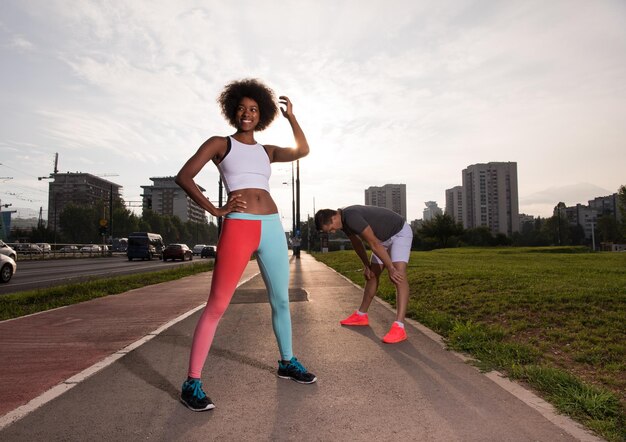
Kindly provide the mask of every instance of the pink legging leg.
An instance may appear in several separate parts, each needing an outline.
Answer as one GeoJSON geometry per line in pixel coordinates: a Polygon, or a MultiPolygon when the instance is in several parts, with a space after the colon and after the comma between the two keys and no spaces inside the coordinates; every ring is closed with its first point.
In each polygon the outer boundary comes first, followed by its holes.
{"type": "Polygon", "coordinates": [[[218,323],[228,307],[241,276],[250,259],[251,254],[258,248],[261,232],[261,220],[225,219],[218,246],[218,255],[213,273],[210,294],[205,308],[197,324],[194,334],[190,356],[188,376],[192,378],[199,378],[213,340],[218,323]]]}

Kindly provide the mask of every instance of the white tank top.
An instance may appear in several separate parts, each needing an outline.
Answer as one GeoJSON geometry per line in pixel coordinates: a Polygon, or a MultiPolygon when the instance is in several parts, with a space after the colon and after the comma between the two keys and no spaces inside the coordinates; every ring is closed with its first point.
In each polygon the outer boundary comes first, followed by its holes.
{"type": "Polygon", "coordinates": [[[260,144],[248,145],[240,142],[232,137],[228,137],[228,149],[225,156],[217,166],[220,173],[227,192],[229,193],[236,190],[247,188],[255,188],[265,190],[269,192],[269,179],[271,175],[271,169],[269,157],[264,147],[260,144]]]}

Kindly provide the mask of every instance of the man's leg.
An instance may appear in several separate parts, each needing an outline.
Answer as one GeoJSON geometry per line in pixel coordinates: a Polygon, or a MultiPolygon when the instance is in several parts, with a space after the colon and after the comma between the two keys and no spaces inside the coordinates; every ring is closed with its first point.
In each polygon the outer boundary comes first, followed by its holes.
{"type": "Polygon", "coordinates": [[[370,269],[375,276],[366,281],[362,302],[358,310],[363,313],[366,313],[368,310],[372,301],[376,295],[379,284],[379,280],[383,269],[383,265],[375,263],[370,263],[370,269]]]}
{"type": "Polygon", "coordinates": [[[400,283],[395,283],[396,289],[396,308],[397,312],[396,321],[403,322],[406,315],[409,297],[409,286],[407,278],[407,262],[392,262],[395,268],[403,273],[404,277],[403,281],[400,283]]]}
{"type": "Polygon", "coordinates": [[[400,342],[407,339],[406,331],[404,325],[404,321],[408,305],[409,295],[409,286],[407,278],[407,265],[409,260],[412,241],[412,232],[409,225],[405,223],[401,231],[389,240],[390,244],[388,249],[394,268],[402,273],[403,277],[403,281],[399,283],[394,283],[396,290],[396,320],[387,334],[383,339],[383,342],[391,344],[400,342]]]}

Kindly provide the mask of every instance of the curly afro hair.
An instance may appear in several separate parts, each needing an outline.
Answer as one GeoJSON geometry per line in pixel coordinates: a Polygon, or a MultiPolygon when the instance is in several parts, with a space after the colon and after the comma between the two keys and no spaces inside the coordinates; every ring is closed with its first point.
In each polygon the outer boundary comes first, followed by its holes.
{"type": "Polygon", "coordinates": [[[237,128],[236,114],[237,108],[243,98],[245,97],[253,99],[259,105],[259,122],[254,130],[261,131],[268,127],[278,114],[278,108],[275,95],[272,89],[268,87],[260,81],[256,79],[244,79],[231,82],[226,85],[224,89],[218,98],[222,113],[231,126],[237,128]]]}

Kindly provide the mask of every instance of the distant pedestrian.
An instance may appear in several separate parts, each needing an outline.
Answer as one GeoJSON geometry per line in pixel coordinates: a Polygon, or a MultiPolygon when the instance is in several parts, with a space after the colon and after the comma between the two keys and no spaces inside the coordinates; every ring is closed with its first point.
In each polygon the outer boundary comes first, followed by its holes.
{"type": "Polygon", "coordinates": [[[396,343],[407,339],[404,323],[409,297],[409,287],[406,275],[413,237],[411,228],[400,215],[388,209],[373,206],[354,205],[335,210],[331,209],[320,209],[315,216],[316,230],[328,233],[341,230],[347,235],[364,266],[365,287],[361,305],[354,313],[339,323],[348,326],[369,326],[368,310],[378,288],[381,273],[386,267],[390,279],[396,289],[396,320],[382,340],[386,343],[396,343]],[[368,256],[362,241],[366,242],[372,250],[371,260],[368,256]]]}
{"type": "Polygon", "coordinates": [[[258,80],[246,79],[228,84],[219,97],[222,113],[227,120],[237,131],[231,136],[214,136],[208,139],[186,163],[177,175],[176,182],[200,207],[217,217],[225,216],[217,248],[219,252],[213,272],[211,288],[207,303],[195,329],[190,357],[188,376],[182,387],[181,401],[193,411],[211,410],[215,406],[202,389],[200,378],[219,321],[230,303],[238,282],[252,254],[256,255],[267,289],[272,312],[272,323],[281,358],[278,362],[277,376],[303,383],[314,383],[317,377],[305,369],[292,353],[292,332],[288,293],[289,275],[289,260],[287,244],[277,207],[269,192],[270,163],[294,161],[307,155],[310,147],[294,114],[291,101],[286,96],[280,96],[280,110],[291,126],[295,141],[295,148],[284,148],[256,143],[254,132],[263,130],[275,119],[279,109],[273,91],[258,80]],[[204,196],[193,179],[210,160],[217,166],[228,193],[227,204],[217,208],[204,196]]]}
{"type": "Polygon", "coordinates": [[[297,235],[292,238],[292,246],[293,256],[297,259],[301,258],[300,257],[301,239],[298,233],[297,235]]]}

